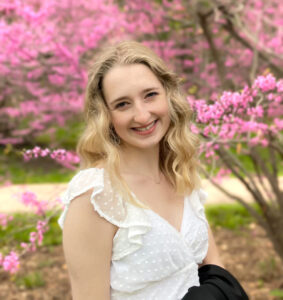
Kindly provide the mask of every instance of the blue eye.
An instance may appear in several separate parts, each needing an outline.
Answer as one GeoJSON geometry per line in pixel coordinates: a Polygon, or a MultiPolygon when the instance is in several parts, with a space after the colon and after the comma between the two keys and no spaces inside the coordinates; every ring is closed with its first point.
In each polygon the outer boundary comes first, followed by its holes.
{"type": "Polygon", "coordinates": [[[147,94],[146,97],[151,97],[159,94],[156,92],[151,92],[147,94]]]}
{"type": "MultiPolygon", "coordinates": [[[[124,107],[129,103],[124,101],[119,103],[115,106],[115,109],[125,108],[124,107]]],[[[145,98],[150,98],[155,96],[159,94],[156,92],[151,92],[147,94],[145,98]]]]}
{"type": "Polygon", "coordinates": [[[116,108],[120,108],[124,107],[123,103],[124,104],[127,102],[122,102],[118,103],[115,107],[116,108]]]}

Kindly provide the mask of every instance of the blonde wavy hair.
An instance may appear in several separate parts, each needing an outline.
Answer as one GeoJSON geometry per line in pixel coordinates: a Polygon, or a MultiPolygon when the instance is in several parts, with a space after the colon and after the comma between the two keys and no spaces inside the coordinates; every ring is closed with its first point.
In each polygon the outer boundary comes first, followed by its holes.
{"type": "Polygon", "coordinates": [[[170,124],[167,132],[160,142],[160,152],[159,165],[160,169],[175,189],[177,194],[182,195],[190,194],[193,190],[201,187],[201,183],[199,172],[198,148],[200,144],[199,137],[190,131],[190,125],[193,117],[193,113],[180,88],[180,80],[175,73],[169,70],[162,59],[155,54],[152,50],[138,42],[132,41],[124,41],[117,44],[102,49],[96,58],[90,69],[86,91],[84,109],[84,117],[86,122],[86,126],[77,144],[77,152],[80,157],[81,161],[80,169],[102,166],[106,170],[112,185],[122,196],[126,200],[138,206],[143,206],[134,199],[128,186],[120,174],[120,161],[118,149],[122,146],[116,141],[120,139],[113,128],[109,111],[103,96],[102,85],[103,78],[110,69],[118,65],[143,64],[149,68],[161,82],[166,92],[169,106],[170,124]]]}

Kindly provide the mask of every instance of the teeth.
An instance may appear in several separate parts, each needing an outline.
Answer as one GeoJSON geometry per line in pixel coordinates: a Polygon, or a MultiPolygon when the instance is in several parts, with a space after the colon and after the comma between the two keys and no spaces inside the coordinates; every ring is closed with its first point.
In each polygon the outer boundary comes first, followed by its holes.
{"type": "Polygon", "coordinates": [[[135,128],[135,130],[140,131],[146,131],[153,127],[155,123],[155,121],[153,122],[149,125],[147,127],[140,129],[142,128],[135,128]]]}

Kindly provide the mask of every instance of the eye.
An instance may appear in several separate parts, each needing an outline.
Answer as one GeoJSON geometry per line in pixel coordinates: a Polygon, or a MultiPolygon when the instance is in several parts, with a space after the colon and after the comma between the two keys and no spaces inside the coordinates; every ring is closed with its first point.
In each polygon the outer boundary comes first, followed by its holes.
{"type": "Polygon", "coordinates": [[[116,108],[122,108],[126,106],[122,105],[127,103],[128,102],[122,102],[118,103],[115,107],[116,108]]]}
{"type": "Polygon", "coordinates": [[[151,92],[147,94],[146,97],[146,98],[151,97],[158,95],[158,93],[156,92],[151,92]]]}

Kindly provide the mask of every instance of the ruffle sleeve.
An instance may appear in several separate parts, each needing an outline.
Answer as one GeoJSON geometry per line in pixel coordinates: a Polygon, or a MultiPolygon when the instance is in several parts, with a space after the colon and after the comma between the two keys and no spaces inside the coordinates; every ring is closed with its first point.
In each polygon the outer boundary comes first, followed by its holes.
{"type": "Polygon", "coordinates": [[[195,211],[199,218],[200,218],[207,223],[207,220],[205,216],[205,212],[204,205],[207,199],[208,194],[202,189],[197,189],[199,190],[194,190],[190,198],[191,203],[195,211]]]}
{"type": "Polygon", "coordinates": [[[78,172],[69,183],[67,189],[63,195],[61,200],[65,207],[58,221],[59,226],[63,229],[64,223],[69,206],[72,200],[81,194],[91,189],[92,191],[90,201],[94,209],[98,214],[109,222],[118,227],[119,227],[113,239],[113,249],[112,260],[118,260],[127,255],[139,249],[143,244],[142,240],[144,235],[151,229],[151,225],[145,212],[141,209],[123,200],[121,196],[113,190],[107,173],[104,169],[96,168],[90,168],[78,172]]]}

